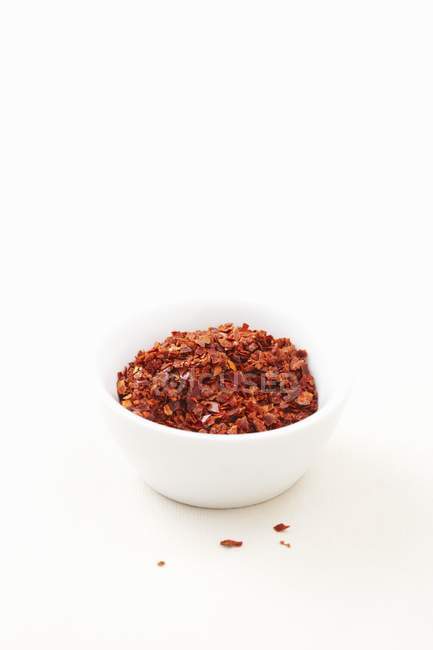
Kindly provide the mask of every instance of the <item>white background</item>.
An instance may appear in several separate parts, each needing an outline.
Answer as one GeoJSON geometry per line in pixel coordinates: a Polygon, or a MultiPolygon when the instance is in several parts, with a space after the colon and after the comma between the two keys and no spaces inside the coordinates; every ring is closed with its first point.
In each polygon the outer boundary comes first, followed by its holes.
{"type": "Polygon", "coordinates": [[[432,3],[415,0],[264,2],[31,1],[5,0],[0,14],[2,237],[2,380],[0,638],[4,649],[265,648],[432,648],[433,519],[433,481],[431,264],[432,172],[432,3]],[[154,494],[139,481],[105,431],[98,414],[92,370],[95,346],[114,323],[145,305],[192,297],[243,297],[295,309],[317,329],[328,321],[343,329],[357,382],[344,416],[321,461],[288,493],[266,504],[241,510],[209,511],[178,505],[154,494]],[[280,546],[272,525],[288,520],[291,550],[280,546]],[[226,536],[245,540],[242,549],[221,549],[217,542],[226,536]]]}

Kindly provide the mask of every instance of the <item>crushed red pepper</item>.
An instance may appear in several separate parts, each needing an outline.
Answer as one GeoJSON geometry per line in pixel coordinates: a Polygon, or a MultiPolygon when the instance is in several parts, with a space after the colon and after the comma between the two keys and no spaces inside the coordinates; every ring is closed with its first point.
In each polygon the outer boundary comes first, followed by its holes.
{"type": "Polygon", "coordinates": [[[274,526],[274,530],[278,532],[281,532],[285,530],[291,526],[287,525],[283,524],[285,523],[281,523],[274,526]]]}
{"type": "Polygon", "coordinates": [[[285,540],[280,540],[280,544],[285,546],[289,548],[291,548],[291,544],[287,542],[283,541],[285,540]]]}
{"type": "Polygon", "coordinates": [[[118,373],[117,390],[120,403],[132,412],[145,418],[175,428],[214,434],[240,434],[270,430],[297,422],[314,413],[318,407],[318,396],[314,379],[308,368],[306,351],[295,347],[288,338],[275,338],[262,330],[252,330],[247,324],[237,327],[230,323],[203,330],[184,332],[175,331],[162,342],[158,342],[149,350],[139,352],[134,359],[123,371],[118,373]]]}
{"type": "Polygon", "coordinates": [[[241,541],[237,541],[229,539],[225,539],[227,540],[222,540],[220,543],[221,546],[228,547],[239,547],[243,545],[243,542],[241,541]]]}

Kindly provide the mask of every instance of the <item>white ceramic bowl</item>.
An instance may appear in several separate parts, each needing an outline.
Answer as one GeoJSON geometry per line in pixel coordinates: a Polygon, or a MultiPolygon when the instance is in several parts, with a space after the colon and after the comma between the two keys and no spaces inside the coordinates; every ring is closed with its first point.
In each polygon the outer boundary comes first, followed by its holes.
{"type": "Polygon", "coordinates": [[[158,492],[177,501],[196,506],[215,508],[227,508],[251,505],[270,499],[292,486],[305,472],[331,434],[344,403],[347,388],[342,382],[343,372],[335,357],[336,349],[327,337],[320,338],[320,324],[315,336],[307,335],[307,329],[297,323],[288,310],[280,311],[242,302],[199,302],[165,307],[133,318],[111,336],[100,349],[98,365],[107,422],[121,446],[146,483],[158,492]],[[309,354],[309,366],[316,380],[319,394],[319,408],[316,413],[297,423],[270,431],[238,435],[217,435],[179,430],[147,420],[130,412],[119,404],[116,392],[117,372],[125,367],[140,349],[149,349],[157,340],[161,341],[173,330],[194,330],[225,323],[232,322],[239,325],[246,321],[252,328],[266,329],[275,337],[290,337],[297,347],[306,348],[309,354]]]}

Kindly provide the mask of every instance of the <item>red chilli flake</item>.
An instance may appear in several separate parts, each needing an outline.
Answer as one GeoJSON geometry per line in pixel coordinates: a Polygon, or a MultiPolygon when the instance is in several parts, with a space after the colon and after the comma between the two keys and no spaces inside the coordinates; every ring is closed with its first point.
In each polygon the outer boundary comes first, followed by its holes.
{"type": "Polygon", "coordinates": [[[241,541],[237,541],[229,539],[225,539],[227,540],[222,540],[220,543],[221,546],[228,547],[239,547],[243,545],[243,542],[241,541]]]}
{"type": "Polygon", "coordinates": [[[283,541],[285,540],[280,540],[280,544],[285,546],[289,548],[291,548],[291,544],[287,542],[283,541]]]}
{"type": "Polygon", "coordinates": [[[291,526],[287,525],[283,524],[285,523],[282,523],[278,524],[273,527],[276,532],[281,532],[285,530],[291,526]]]}
{"type": "Polygon", "coordinates": [[[318,396],[314,379],[308,368],[306,351],[296,348],[288,338],[274,338],[264,330],[251,330],[247,324],[238,327],[230,323],[202,330],[189,332],[174,331],[162,342],[157,342],[150,350],[138,352],[134,360],[122,371],[118,373],[117,390],[120,403],[130,411],[149,420],[180,429],[215,434],[241,434],[271,430],[300,421],[315,412],[318,407],[318,396]]]}

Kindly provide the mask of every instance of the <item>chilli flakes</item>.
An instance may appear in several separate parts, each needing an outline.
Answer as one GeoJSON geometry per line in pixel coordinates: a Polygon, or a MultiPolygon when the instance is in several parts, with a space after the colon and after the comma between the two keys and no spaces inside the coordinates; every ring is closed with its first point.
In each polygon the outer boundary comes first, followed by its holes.
{"type": "Polygon", "coordinates": [[[288,338],[275,338],[262,330],[251,330],[247,324],[237,327],[230,323],[207,329],[189,332],[175,331],[162,342],[158,342],[149,350],[139,352],[135,358],[123,371],[118,373],[117,388],[120,403],[132,412],[145,418],[175,428],[214,434],[239,434],[264,431],[295,423],[314,413],[318,407],[318,396],[314,379],[308,368],[306,351],[296,348],[288,338]]]}

